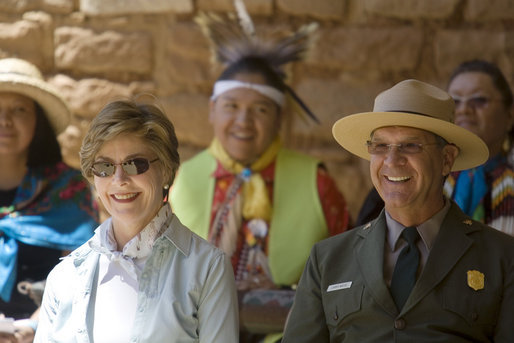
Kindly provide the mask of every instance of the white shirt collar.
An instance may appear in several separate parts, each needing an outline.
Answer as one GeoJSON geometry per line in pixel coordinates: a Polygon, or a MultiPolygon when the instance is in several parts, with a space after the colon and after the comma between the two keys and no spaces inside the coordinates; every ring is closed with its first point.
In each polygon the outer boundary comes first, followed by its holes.
{"type": "Polygon", "coordinates": [[[151,253],[154,243],[166,230],[169,226],[173,218],[172,210],[169,203],[163,205],[157,214],[143,230],[126,243],[121,252],[116,250],[117,246],[114,236],[111,217],[99,226],[89,244],[92,250],[104,255],[112,262],[116,260],[128,271],[137,275],[142,268],[141,262],[145,261],[151,253]]]}

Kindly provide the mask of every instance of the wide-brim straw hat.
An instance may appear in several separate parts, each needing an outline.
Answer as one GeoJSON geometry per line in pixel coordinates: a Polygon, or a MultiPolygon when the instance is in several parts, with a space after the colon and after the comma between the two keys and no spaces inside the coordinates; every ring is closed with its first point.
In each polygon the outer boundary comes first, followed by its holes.
{"type": "Polygon", "coordinates": [[[42,108],[56,135],[64,131],[70,122],[71,114],[69,108],[64,100],[55,88],[44,80],[42,75],[38,68],[27,61],[15,58],[0,59],[0,92],[11,92],[21,94],[30,98],[37,102],[42,108]]]}
{"type": "Polygon", "coordinates": [[[397,126],[411,127],[425,130],[440,136],[450,143],[454,144],[460,149],[452,169],[454,171],[468,169],[482,164],[488,159],[489,153],[487,145],[475,134],[454,124],[454,111],[455,105],[453,100],[448,93],[436,87],[420,81],[411,79],[403,81],[378,95],[375,100],[373,112],[368,112],[353,114],[339,119],[333,126],[332,132],[334,137],[339,144],[352,153],[367,160],[371,159],[366,144],[374,130],[382,127],[397,126]]]}

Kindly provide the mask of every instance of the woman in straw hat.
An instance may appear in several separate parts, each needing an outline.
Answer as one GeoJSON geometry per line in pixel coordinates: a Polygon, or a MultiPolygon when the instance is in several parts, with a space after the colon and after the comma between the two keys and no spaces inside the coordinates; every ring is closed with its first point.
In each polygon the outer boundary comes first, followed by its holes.
{"type": "MultiPolygon", "coordinates": [[[[70,119],[70,112],[65,102],[51,86],[45,82],[39,70],[33,65],[21,59],[9,58],[0,60],[0,158],[2,162],[0,170],[0,311],[4,316],[19,319],[28,318],[36,309],[35,302],[15,289],[20,281],[43,281],[65,251],[76,248],[92,235],[97,215],[88,186],[79,171],[73,170],[63,162],[56,136],[66,128],[70,119]]],[[[36,325],[33,321],[14,322],[16,323],[36,325]]]]}

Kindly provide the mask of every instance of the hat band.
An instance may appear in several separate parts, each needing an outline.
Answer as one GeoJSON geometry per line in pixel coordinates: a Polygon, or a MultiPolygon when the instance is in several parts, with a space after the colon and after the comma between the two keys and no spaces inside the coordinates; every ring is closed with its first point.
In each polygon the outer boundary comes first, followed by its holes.
{"type": "Polygon", "coordinates": [[[222,94],[230,90],[238,88],[244,88],[251,89],[271,99],[281,107],[285,104],[285,94],[273,87],[266,85],[244,82],[236,80],[222,80],[215,82],[213,92],[210,99],[214,101],[222,94]]]}
{"type": "Polygon", "coordinates": [[[401,110],[388,110],[383,112],[388,112],[405,113],[419,115],[425,116],[428,117],[434,118],[433,116],[426,114],[418,112],[409,111],[401,110]]]}
{"type": "Polygon", "coordinates": [[[0,71],[0,74],[11,74],[27,77],[31,77],[31,76],[24,73],[22,73],[14,71],[0,71]]]}

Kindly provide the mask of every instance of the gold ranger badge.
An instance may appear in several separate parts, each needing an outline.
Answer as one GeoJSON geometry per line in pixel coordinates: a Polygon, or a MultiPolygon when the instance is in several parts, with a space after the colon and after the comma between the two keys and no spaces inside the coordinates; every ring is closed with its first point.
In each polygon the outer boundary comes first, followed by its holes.
{"type": "Polygon", "coordinates": [[[476,291],[480,290],[484,288],[484,284],[485,276],[484,274],[476,270],[468,270],[467,272],[467,276],[468,286],[474,290],[476,291]]]}

